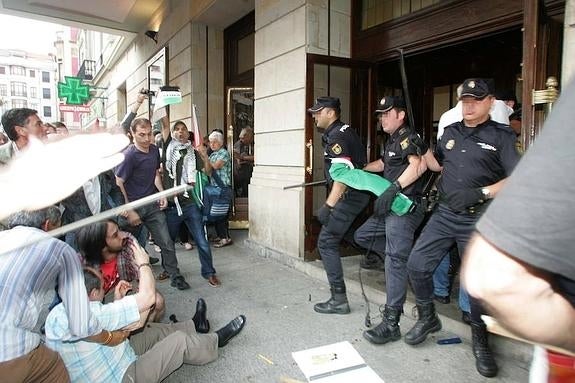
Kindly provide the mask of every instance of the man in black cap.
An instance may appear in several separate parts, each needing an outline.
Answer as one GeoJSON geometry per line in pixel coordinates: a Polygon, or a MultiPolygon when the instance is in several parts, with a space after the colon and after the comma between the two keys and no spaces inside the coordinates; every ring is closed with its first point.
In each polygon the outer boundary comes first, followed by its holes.
{"type": "Polygon", "coordinates": [[[322,225],[318,240],[318,249],[326,271],[331,291],[331,297],[328,301],[314,305],[314,310],[319,313],[330,314],[348,314],[350,310],[346,294],[346,290],[339,250],[340,243],[358,214],[365,208],[369,201],[369,193],[356,190],[338,182],[334,182],[329,174],[329,170],[333,159],[344,159],[352,163],[355,168],[363,168],[366,162],[366,153],[365,148],[356,132],[340,120],[340,102],[338,98],[332,97],[319,97],[308,112],[312,114],[318,128],[324,131],[322,143],[324,149],[325,167],[325,175],[328,187],[328,196],[324,204],[317,213],[318,219],[322,225]]]}
{"type": "MultiPolygon", "coordinates": [[[[484,79],[468,79],[464,81],[461,96],[463,115],[463,120],[447,126],[443,135],[437,146],[439,160],[443,162],[442,177],[438,187],[440,197],[438,206],[423,230],[410,255],[407,266],[410,280],[416,296],[418,319],[414,326],[405,334],[405,342],[413,346],[424,341],[429,333],[441,330],[441,323],[434,309],[432,273],[452,245],[456,243],[460,254],[462,254],[478,219],[490,200],[496,195],[520,158],[515,146],[515,133],[507,126],[490,120],[489,111],[495,99],[484,79]]],[[[473,352],[476,359],[476,367],[481,376],[492,377],[497,374],[498,369],[488,344],[486,327],[481,318],[482,309],[477,300],[470,297],[473,352]]]]}
{"type": "Polygon", "coordinates": [[[402,98],[388,96],[381,99],[375,112],[385,133],[390,135],[386,143],[384,153],[380,158],[366,165],[364,170],[379,173],[383,172],[383,177],[392,183],[377,199],[374,206],[374,213],[356,232],[354,237],[357,244],[372,251],[380,257],[385,257],[385,278],[387,299],[382,322],[376,327],[362,334],[370,343],[381,344],[400,339],[399,319],[406,299],[407,283],[407,261],[413,244],[414,234],[424,218],[424,211],[421,199],[423,186],[420,177],[425,167],[420,167],[423,156],[429,148],[407,123],[406,107],[402,98]],[[416,208],[411,212],[400,216],[390,211],[392,201],[400,191],[416,203],[416,208]]]}

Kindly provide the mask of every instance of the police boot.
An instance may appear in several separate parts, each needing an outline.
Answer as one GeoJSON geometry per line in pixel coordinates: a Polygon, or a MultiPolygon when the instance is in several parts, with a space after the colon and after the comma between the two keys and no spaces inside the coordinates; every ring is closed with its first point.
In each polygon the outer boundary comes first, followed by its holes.
{"type": "Polygon", "coordinates": [[[350,313],[350,310],[346,294],[346,288],[344,283],[339,284],[334,284],[330,285],[331,297],[328,301],[322,303],[318,303],[314,305],[314,311],[324,314],[346,314],[350,313]]]}
{"type": "Polygon", "coordinates": [[[480,323],[480,324],[472,322],[471,324],[472,334],[472,347],[474,355],[476,359],[476,369],[482,376],[489,377],[495,377],[498,371],[498,368],[488,343],[488,334],[484,323],[480,323]]]}
{"type": "Polygon", "coordinates": [[[441,322],[437,316],[433,302],[423,305],[417,305],[418,319],[415,324],[406,334],[404,338],[405,343],[412,345],[416,345],[424,341],[428,334],[441,330],[442,326],[441,322]]]}
{"type": "Polygon", "coordinates": [[[363,337],[370,342],[376,344],[384,344],[390,341],[398,341],[401,337],[399,323],[401,313],[401,309],[385,306],[385,309],[382,322],[374,328],[363,332],[363,337]]]}

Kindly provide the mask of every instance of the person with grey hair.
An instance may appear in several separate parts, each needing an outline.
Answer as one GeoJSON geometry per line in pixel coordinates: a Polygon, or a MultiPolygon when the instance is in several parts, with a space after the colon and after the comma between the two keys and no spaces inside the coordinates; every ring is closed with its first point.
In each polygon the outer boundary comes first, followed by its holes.
{"type": "MultiPolygon", "coordinates": [[[[222,182],[225,186],[231,187],[231,159],[230,154],[223,145],[224,143],[224,137],[222,133],[218,131],[213,131],[209,136],[209,144],[212,151],[209,158],[213,170],[219,177],[222,182]]],[[[228,217],[226,216],[214,224],[217,237],[214,241],[215,241],[214,247],[219,248],[232,244],[232,240],[229,234],[229,224],[228,217]]],[[[212,185],[217,185],[212,179],[212,185]]]]}
{"type": "Polygon", "coordinates": [[[114,346],[125,340],[127,333],[103,331],[99,322],[90,312],[86,291],[83,281],[80,260],[73,249],[63,242],[53,238],[40,228],[50,213],[50,208],[44,210],[23,212],[11,216],[11,229],[0,233],[0,244],[9,244],[16,247],[10,250],[0,249],[0,298],[3,303],[0,307],[0,337],[2,344],[0,351],[0,376],[10,376],[11,381],[36,381],[41,378],[47,381],[68,382],[69,376],[60,355],[45,347],[41,341],[40,328],[42,324],[41,318],[46,317],[49,305],[53,302],[57,291],[63,302],[69,323],[70,331],[67,341],[73,341],[82,339],[107,345],[114,346]]]}
{"type": "Polygon", "coordinates": [[[253,172],[254,160],[254,135],[252,127],[247,126],[240,131],[239,138],[234,145],[233,149],[234,151],[234,175],[236,194],[239,197],[248,197],[248,186],[253,172]]]}

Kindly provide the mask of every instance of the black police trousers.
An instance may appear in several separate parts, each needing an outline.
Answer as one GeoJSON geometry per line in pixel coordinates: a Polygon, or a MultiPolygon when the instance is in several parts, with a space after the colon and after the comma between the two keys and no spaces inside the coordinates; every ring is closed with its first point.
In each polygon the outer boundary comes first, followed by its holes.
{"type": "MultiPolygon", "coordinates": [[[[463,256],[465,248],[473,232],[480,215],[479,214],[457,213],[440,203],[427,223],[415,244],[409,257],[407,268],[412,287],[416,296],[416,304],[421,305],[432,303],[433,299],[433,274],[440,261],[456,242],[460,256],[463,256]]],[[[477,323],[482,322],[480,317],[483,311],[478,301],[470,295],[471,317],[472,322],[477,323]]]]}
{"type": "Polygon", "coordinates": [[[340,244],[346,233],[355,219],[367,205],[370,197],[368,193],[350,188],[348,188],[341,199],[334,207],[332,211],[327,225],[322,226],[318,239],[318,248],[330,285],[344,283],[343,271],[339,251],[340,244]]]}

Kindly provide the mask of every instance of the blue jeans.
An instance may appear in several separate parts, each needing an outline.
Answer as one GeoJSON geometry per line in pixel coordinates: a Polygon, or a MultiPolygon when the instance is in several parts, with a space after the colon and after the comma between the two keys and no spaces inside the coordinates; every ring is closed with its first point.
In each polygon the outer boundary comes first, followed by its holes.
{"type": "Polygon", "coordinates": [[[405,303],[408,277],[407,264],[410,252],[412,248],[415,232],[423,220],[424,216],[423,205],[419,204],[413,212],[400,216],[391,213],[383,218],[371,216],[355,233],[354,238],[356,243],[362,247],[367,249],[371,248],[372,251],[385,258],[385,279],[387,298],[386,305],[395,308],[401,309],[405,303]]]}
{"type": "MultiPolygon", "coordinates": [[[[449,295],[449,276],[448,276],[450,264],[450,257],[448,252],[437,267],[433,275],[434,294],[438,296],[444,297],[449,295]]],[[[459,291],[459,306],[461,310],[466,312],[470,312],[470,307],[469,298],[467,293],[464,288],[460,284],[459,291]]]]}
{"type": "Polygon", "coordinates": [[[169,234],[173,241],[175,241],[182,223],[185,223],[197,246],[199,258],[201,265],[201,275],[206,279],[217,273],[213,265],[213,260],[211,250],[206,235],[202,212],[195,203],[191,203],[182,207],[182,215],[178,216],[177,208],[171,205],[166,211],[166,218],[169,234]]]}

